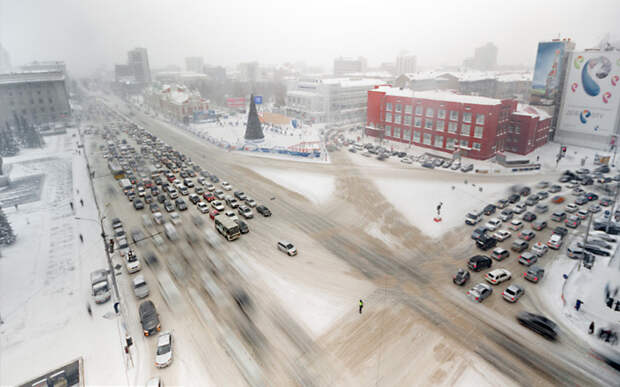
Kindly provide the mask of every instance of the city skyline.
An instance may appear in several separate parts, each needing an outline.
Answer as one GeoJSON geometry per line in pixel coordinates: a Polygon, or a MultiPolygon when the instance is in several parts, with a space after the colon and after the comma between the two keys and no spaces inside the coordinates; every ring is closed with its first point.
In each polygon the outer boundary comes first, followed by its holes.
{"type": "Polygon", "coordinates": [[[17,65],[36,60],[64,60],[72,72],[79,76],[89,75],[103,65],[107,70],[124,59],[126,52],[134,47],[145,47],[149,52],[152,68],[175,64],[183,66],[185,56],[203,56],[206,64],[229,66],[255,60],[262,64],[274,64],[303,61],[310,65],[318,65],[329,71],[335,57],[367,57],[369,67],[378,67],[381,62],[394,62],[401,49],[417,56],[419,68],[459,64],[474,53],[475,48],[491,42],[499,46],[498,64],[533,67],[538,42],[560,37],[573,39],[580,49],[596,46],[607,33],[618,36],[618,29],[614,22],[613,1],[598,0],[595,5],[575,2],[568,11],[565,3],[557,2],[535,12],[522,12],[536,6],[535,2],[497,5],[487,0],[477,1],[474,7],[443,1],[431,5],[392,1],[379,8],[372,6],[360,8],[358,4],[346,1],[324,7],[289,4],[280,1],[208,5],[188,2],[156,3],[141,1],[126,3],[77,2],[68,0],[52,3],[36,1],[14,3],[2,0],[0,4],[0,41],[10,54],[13,64],[17,65]],[[600,11],[596,22],[584,22],[582,15],[592,9],[600,11]],[[376,17],[381,9],[394,11],[392,17],[376,17]],[[523,31],[523,25],[537,25],[536,31],[523,31]],[[556,10],[561,7],[563,11],[560,19],[556,10]],[[433,32],[432,38],[428,38],[429,29],[433,32]],[[420,19],[412,15],[426,15],[420,19]]]}

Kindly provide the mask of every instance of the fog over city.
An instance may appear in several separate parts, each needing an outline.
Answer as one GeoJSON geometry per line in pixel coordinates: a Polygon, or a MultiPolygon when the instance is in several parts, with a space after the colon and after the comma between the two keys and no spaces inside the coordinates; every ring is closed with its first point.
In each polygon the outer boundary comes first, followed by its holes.
{"type": "Polygon", "coordinates": [[[376,2],[364,2],[347,0],[289,1],[281,0],[241,1],[94,1],[90,0],[20,1],[0,0],[0,41],[11,53],[13,62],[18,64],[36,60],[63,58],[72,72],[79,75],[87,75],[101,65],[109,66],[123,59],[128,49],[136,46],[148,47],[152,67],[160,67],[170,64],[182,64],[184,57],[192,55],[204,56],[206,63],[227,66],[254,60],[267,64],[302,61],[329,69],[335,56],[366,56],[370,67],[392,59],[403,49],[417,54],[419,67],[460,64],[477,47],[491,41],[499,47],[498,61],[499,65],[516,65],[533,66],[537,41],[559,37],[569,37],[578,42],[578,49],[595,45],[609,32],[620,33],[616,0],[572,1],[555,0],[542,2],[535,0],[509,2],[492,0],[454,1],[423,1],[391,0],[376,2]]]}

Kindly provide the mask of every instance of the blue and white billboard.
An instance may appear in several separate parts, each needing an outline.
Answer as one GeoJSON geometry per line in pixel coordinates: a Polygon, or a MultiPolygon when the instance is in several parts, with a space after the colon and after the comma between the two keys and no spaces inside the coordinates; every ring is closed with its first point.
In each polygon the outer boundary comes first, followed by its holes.
{"type": "Polygon", "coordinates": [[[565,42],[561,41],[556,41],[552,42],[539,42],[534,71],[531,93],[531,104],[552,105],[559,91],[560,77],[563,71],[563,60],[565,53],[565,42]]]}
{"type": "Polygon", "coordinates": [[[254,103],[258,105],[262,104],[263,98],[262,100],[262,96],[254,96],[254,103]]]}

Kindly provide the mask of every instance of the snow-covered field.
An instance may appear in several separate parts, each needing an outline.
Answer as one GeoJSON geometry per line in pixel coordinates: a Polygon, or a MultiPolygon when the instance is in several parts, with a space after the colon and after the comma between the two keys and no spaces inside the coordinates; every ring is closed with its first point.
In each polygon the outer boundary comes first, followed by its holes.
{"type": "Polygon", "coordinates": [[[333,194],[335,187],[335,177],[325,174],[297,171],[291,168],[285,170],[281,170],[273,168],[257,167],[252,167],[251,169],[268,179],[281,186],[287,189],[298,193],[306,198],[316,204],[321,204],[327,201],[333,194]]]}
{"type": "Polygon", "coordinates": [[[83,156],[75,152],[75,141],[70,134],[45,138],[47,144],[44,149],[25,151],[13,158],[5,158],[6,163],[15,165],[15,176],[23,177],[33,172],[46,174],[41,200],[6,211],[18,239],[14,245],[3,249],[0,259],[0,315],[3,321],[0,328],[0,385],[12,385],[26,381],[80,357],[84,359],[84,376],[87,384],[126,384],[117,320],[102,317],[112,311],[112,302],[97,307],[90,299],[88,277],[92,270],[107,267],[99,228],[98,215],[90,189],[83,156]],[[19,166],[23,161],[36,166],[34,171],[19,166]],[[93,307],[93,317],[89,316],[86,310],[87,301],[93,307]],[[80,207],[79,198],[83,198],[86,206],[80,207]],[[84,244],[79,241],[78,234],[83,234],[84,244]],[[74,202],[75,212],[70,207],[70,201],[74,202]]]}

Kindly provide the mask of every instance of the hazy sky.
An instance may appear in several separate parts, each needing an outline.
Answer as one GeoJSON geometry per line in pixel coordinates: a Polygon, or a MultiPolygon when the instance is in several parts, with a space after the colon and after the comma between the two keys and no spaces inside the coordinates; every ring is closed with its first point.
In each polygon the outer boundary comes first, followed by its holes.
{"type": "Polygon", "coordinates": [[[444,64],[460,64],[464,58],[472,55],[474,48],[490,41],[499,46],[499,64],[524,64],[533,67],[537,41],[558,37],[571,37],[580,49],[593,46],[608,32],[620,37],[620,0],[451,0],[377,0],[373,1],[325,0],[298,1],[294,0],[197,0],[193,1],[129,0],[0,0],[0,42],[10,53],[14,66],[33,60],[65,60],[72,74],[87,75],[102,64],[111,69],[114,63],[125,63],[127,51],[137,45],[148,48],[151,67],[160,67],[167,64],[183,64],[183,57],[196,55],[205,57],[206,63],[230,66],[239,62],[256,60],[262,63],[274,64],[301,60],[330,68],[335,56],[365,56],[370,66],[393,60],[400,50],[407,50],[417,55],[419,66],[432,66],[444,64]]]}

